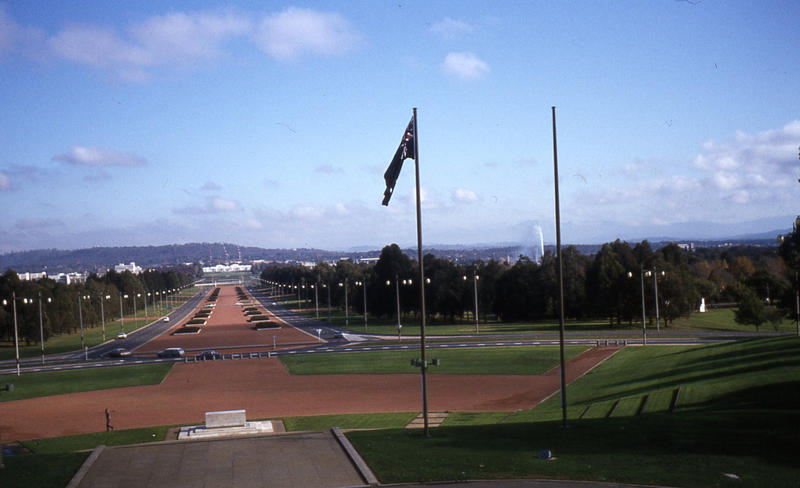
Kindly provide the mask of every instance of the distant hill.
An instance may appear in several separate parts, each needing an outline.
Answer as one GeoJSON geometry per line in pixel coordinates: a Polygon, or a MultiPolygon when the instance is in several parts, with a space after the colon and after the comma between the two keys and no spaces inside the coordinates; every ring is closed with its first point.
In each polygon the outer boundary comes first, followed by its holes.
{"type": "MultiPolygon", "coordinates": [[[[0,254],[0,271],[12,269],[18,272],[32,272],[45,271],[49,274],[74,271],[104,272],[118,264],[134,262],[145,268],[159,268],[191,263],[210,265],[240,261],[247,262],[262,260],[273,262],[335,262],[342,259],[378,258],[381,249],[365,250],[333,251],[306,248],[286,249],[270,249],[243,246],[227,243],[190,243],[175,245],[128,247],[100,247],[72,250],[47,249],[0,254]]],[[[469,263],[479,260],[515,260],[522,254],[531,257],[531,247],[504,243],[495,247],[484,245],[471,247],[467,245],[438,245],[425,248],[423,252],[460,263],[469,263]]],[[[771,232],[746,238],[722,240],[686,240],[662,238],[648,239],[653,249],[658,249],[671,242],[691,243],[697,248],[708,248],[738,246],[777,247],[777,242],[771,232]]],[[[590,255],[595,253],[601,248],[602,244],[579,244],[574,246],[582,253],[590,255]]],[[[416,258],[417,252],[415,248],[403,249],[411,258],[416,258]]],[[[554,245],[544,245],[545,252],[555,252],[554,245]]]]}

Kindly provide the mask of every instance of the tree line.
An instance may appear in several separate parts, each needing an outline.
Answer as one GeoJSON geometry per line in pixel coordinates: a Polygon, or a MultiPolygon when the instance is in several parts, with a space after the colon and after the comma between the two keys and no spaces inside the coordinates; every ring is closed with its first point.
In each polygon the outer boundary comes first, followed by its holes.
{"type": "Polygon", "coordinates": [[[54,335],[77,332],[81,317],[85,327],[97,326],[101,323],[101,309],[107,322],[121,317],[121,308],[127,314],[132,313],[135,299],[137,309],[144,311],[144,299],[148,299],[148,306],[152,306],[155,297],[161,298],[161,292],[182,288],[195,280],[191,273],[180,270],[149,270],[137,275],[127,271],[120,273],[111,270],[102,276],[91,274],[84,283],[65,284],[48,278],[32,281],[20,280],[16,272],[8,270],[0,278],[0,298],[8,303],[0,308],[0,340],[7,341],[14,340],[14,330],[12,297],[16,296],[16,309],[19,338],[27,344],[40,341],[40,302],[41,308],[42,332],[45,340],[54,335]]]}
{"type": "MultiPolygon", "coordinates": [[[[642,295],[647,321],[654,322],[656,306],[665,326],[699,309],[702,297],[708,307],[738,307],[737,321],[757,326],[794,315],[795,275],[800,260],[784,251],[790,244],[770,248],[732,247],[692,252],[671,243],[654,251],[646,240],[634,245],[619,240],[604,244],[593,256],[582,254],[572,245],[562,250],[566,317],[570,319],[606,319],[611,326],[624,326],[640,322],[642,315],[642,295]]],[[[426,310],[432,325],[460,320],[474,320],[475,290],[480,318],[510,322],[558,319],[558,261],[555,254],[548,251],[538,262],[521,255],[514,265],[494,260],[460,264],[428,254],[424,255],[426,310]]],[[[396,315],[398,302],[402,315],[417,315],[419,308],[418,264],[393,243],[383,248],[375,265],[359,264],[346,260],[333,264],[321,263],[311,268],[298,265],[269,265],[259,274],[262,282],[283,284],[283,291],[326,306],[329,294],[332,306],[343,307],[346,293],[349,308],[364,313],[364,286],[366,290],[366,307],[370,316],[390,317],[396,315]]],[[[783,242],[790,243],[798,239],[796,231],[783,242]]]]}

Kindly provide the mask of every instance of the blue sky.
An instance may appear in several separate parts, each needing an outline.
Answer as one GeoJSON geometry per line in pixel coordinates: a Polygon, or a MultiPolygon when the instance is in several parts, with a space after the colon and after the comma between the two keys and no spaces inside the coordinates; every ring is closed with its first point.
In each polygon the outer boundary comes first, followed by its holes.
{"type": "Polygon", "coordinates": [[[381,206],[384,172],[415,106],[419,111],[419,145],[423,194],[423,237],[426,245],[531,241],[541,225],[546,243],[554,241],[551,105],[557,107],[563,241],[581,243],[659,236],[695,238],[725,236],[787,228],[800,209],[798,150],[800,143],[800,2],[737,2],[664,0],[617,2],[256,2],[0,2],[0,252],[32,249],[222,241],[266,247],[315,247],[331,249],[415,243],[413,160],[407,160],[389,207],[381,206]]]}

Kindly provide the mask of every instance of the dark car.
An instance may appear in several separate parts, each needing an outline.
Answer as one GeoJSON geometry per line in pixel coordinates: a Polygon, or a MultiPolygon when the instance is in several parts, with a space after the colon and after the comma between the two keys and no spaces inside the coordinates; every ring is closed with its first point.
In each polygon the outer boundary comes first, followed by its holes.
{"type": "Polygon", "coordinates": [[[183,357],[185,353],[183,349],[179,347],[170,347],[158,352],[158,357],[165,358],[178,358],[183,357]]]}
{"type": "Polygon", "coordinates": [[[222,354],[214,350],[206,350],[196,356],[197,359],[210,360],[218,359],[222,359],[222,354]]]}
{"type": "Polygon", "coordinates": [[[112,349],[109,353],[108,351],[107,356],[110,357],[126,357],[131,355],[130,351],[124,348],[120,347],[112,349]]]}

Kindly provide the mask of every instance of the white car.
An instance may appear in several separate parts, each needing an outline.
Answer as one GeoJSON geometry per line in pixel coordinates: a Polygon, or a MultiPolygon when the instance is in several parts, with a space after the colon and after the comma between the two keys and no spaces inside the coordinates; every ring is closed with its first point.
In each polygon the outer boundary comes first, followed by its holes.
{"type": "Polygon", "coordinates": [[[169,322],[170,320],[171,319],[167,316],[166,316],[161,319],[165,322],[169,322]]]}
{"type": "Polygon", "coordinates": [[[122,332],[117,335],[117,339],[126,339],[127,337],[127,333],[123,332],[122,332]]]}

